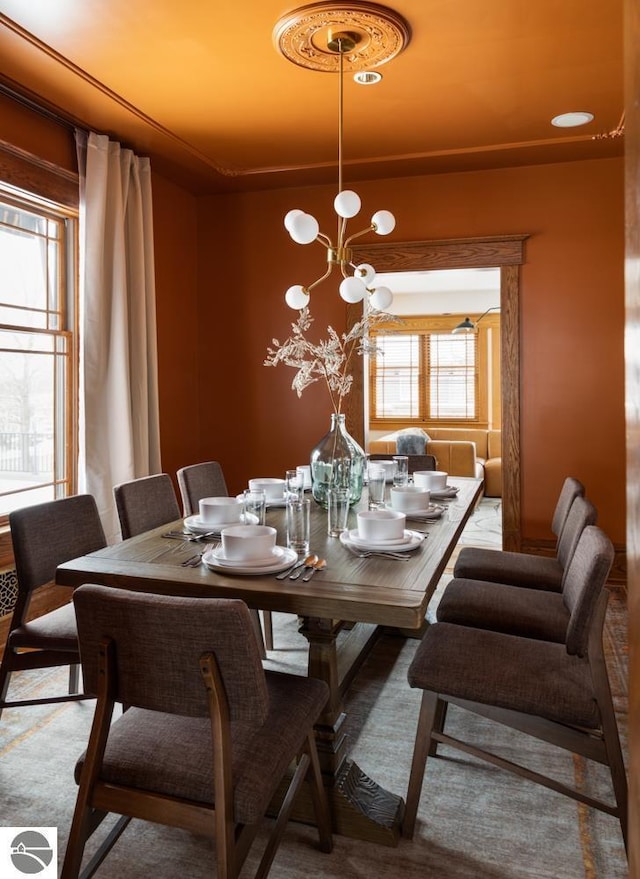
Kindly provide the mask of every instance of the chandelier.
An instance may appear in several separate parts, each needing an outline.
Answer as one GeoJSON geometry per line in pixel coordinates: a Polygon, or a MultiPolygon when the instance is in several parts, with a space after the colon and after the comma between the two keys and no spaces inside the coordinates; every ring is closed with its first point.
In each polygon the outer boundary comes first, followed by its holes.
{"type": "Polygon", "coordinates": [[[312,69],[338,72],[338,190],[333,205],[338,219],[335,239],[320,231],[316,218],[300,209],[290,210],[285,216],[284,225],[293,241],[302,245],[318,242],[326,251],[327,267],[323,274],[309,285],[295,284],[286,291],[285,301],[291,308],[299,310],[308,306],[311,291],[328,278],[336,268],[342,277],[339,287],[340,297],[349,304],[366,300],[375,310],[384,311],[390,306],[393,298],[391,291],[385,286],[375,286],[375,269],[369,264],[354,265],[351,243],[356,239],[370,232],[385,236],[394,230],[395,216],[389,210],[378,210],[372,215],[369,225],[354,234],[347,235],[347,223],[361,211],[361,200],[356,192],[343,188],[344,76],[346,64],[353,69],[379,65],[395,55],[405,46],[409,36],[408,26],[394,11],[376,4],[351,2],[343,4],[318,3],[295,11],[280,21],[273,32],[277,46],[287,58],[295,63],[312,69]]]}

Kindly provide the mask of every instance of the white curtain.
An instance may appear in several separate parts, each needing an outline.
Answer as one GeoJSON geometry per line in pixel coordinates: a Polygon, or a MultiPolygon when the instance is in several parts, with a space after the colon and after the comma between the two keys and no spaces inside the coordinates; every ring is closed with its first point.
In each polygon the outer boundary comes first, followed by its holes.
{"type": "Polygon", "coordinates": [[[103,135],[75,131],[80,175],[80,459],[79,488],[95,496],[109,542],[118,539],[119,526],[113,498],[113,485],[153,473],[161,470],[159,423],[154,260],[150,164],[147,158],[140,158],[103,135]]]}

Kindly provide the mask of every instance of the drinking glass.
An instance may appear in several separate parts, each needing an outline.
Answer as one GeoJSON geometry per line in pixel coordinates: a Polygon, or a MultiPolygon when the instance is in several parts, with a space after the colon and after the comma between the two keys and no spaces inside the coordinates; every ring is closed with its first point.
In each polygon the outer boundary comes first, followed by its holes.
{"type": "Polygon", "coordinates": [[[386,473],[384,467],[374,464],[370,464],[368,470],[368,506],[370,510],[380,509],[384,507],[386,473]]]}
{"type": "Polygon", "coordinates": [[[310,531],[310,499],[306,498],[296,500],[290,499],[286,506],[286,523],[287,545],[291,549],[295,550],[298,556],[305,556],[309,553],[310,531]]]}
{"type": "Polygon", "coordinates": [[[264,491],[246,489],[243,493],[243,517],[245,524],[258,524],[265,525],[266,503],[266,496],[264,491]],[[256,523],[252,517],[257,517],[257,523],[256,523]]]}
{"type": "Polygon", "coordinates": [[[408,482],[408,456],[398,455],[393,457],[394,465],[393,486],[399,486],[406,485],[408,482]]]}
{"type": "Polygon", "coordinates": [[[329,487],[327,491],[328,513],[328,535],[333,537],[340,536],[347,526],[347,519],[349,508],[350,494],[350,490],[346,488],[329,487]]]}
{"type": "Polygon", "coordinates": [[[302,500],[304,491],[304,476],[296,469],[288,469],[285,474],[286,488],[286,497],[288,501],[297,501],[302,500]]]}

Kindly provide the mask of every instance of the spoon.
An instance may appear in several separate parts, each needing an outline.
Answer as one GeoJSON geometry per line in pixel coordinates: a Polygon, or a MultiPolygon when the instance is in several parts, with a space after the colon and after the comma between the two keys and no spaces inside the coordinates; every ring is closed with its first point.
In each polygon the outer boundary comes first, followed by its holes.
{"type": "Polygon", "coordinates": [[[318,557],[316,554],[312,554],[305,558],[303,565],[288,578],[294,580],[295,580],[305,571],[308,569],[312,569],[317,562],[318,564],[318,557]]]}
{"type": "Polygon", "coordinates": [[[307,563],[311,564],[313,560],[317,558],[315,555],[309,555],[307,558],[303,559],[298,558],[295,563],[283,571],[276,575],[276,579],[281,580],[285,579],[295,571],[299,568],[303,568],[307,563]]]}
{"type": "Polygon", "coordinates": [[[319,559],[312,565],[310,571],[302,578],[303,582],[309,581],[313,575],[317,570],[322,570],[326,567],[327,563],[325,559],[319,559]]]}

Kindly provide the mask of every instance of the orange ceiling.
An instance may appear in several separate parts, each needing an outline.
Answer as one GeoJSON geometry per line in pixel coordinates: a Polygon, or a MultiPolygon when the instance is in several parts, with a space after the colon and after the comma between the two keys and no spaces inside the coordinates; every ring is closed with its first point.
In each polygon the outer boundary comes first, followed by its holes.
{"type": "MultiPolygon", "coordinates": [[[[270,0],[245,0],[241,3],[187,0],[0,0],[0,81],[87,128],[107,132],[151,157],[156,166],[198,191],[259,188],[329,181],[336,178],[338,76],[297,68],[276,51],[272,38],[274,24],[293,7],[270,0]]],[[[608,156],[622,153],[623,138],[592,139],[617,127],[623,110],[622,0],[399,0],[390,5],[410,23],[411,39],[403,52],[380,69],[384,79],[376,86],[359,86],[345,79],[345,181],[608,156]],[[578,129],[557,129],[549,124],[552,116],[573,109],[593,112],[595,121],[578,129]]]]}

